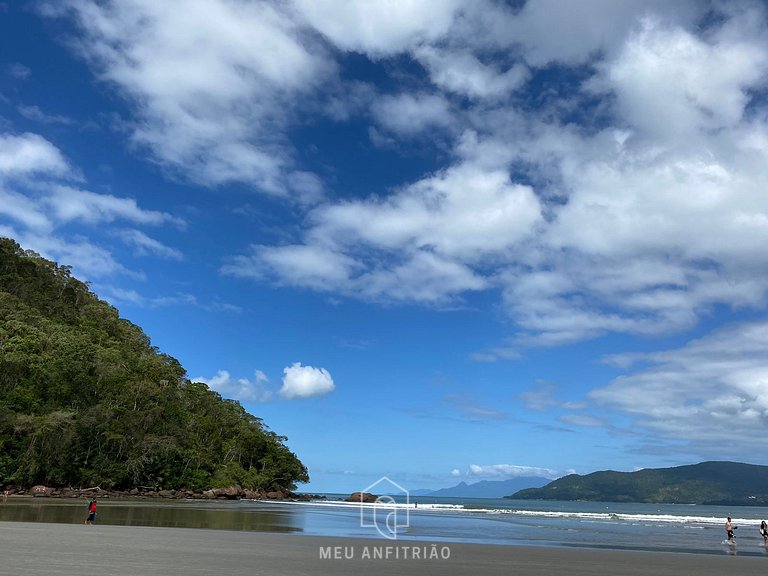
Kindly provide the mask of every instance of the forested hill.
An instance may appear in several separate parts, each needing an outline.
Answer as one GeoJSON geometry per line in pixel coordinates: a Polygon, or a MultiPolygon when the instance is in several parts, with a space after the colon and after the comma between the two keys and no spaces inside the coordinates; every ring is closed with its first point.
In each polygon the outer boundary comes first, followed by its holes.
{"type": "Polygon", "coordinates": [[[648,469],[630,472],[601,471],[586,475],[569,475],[554,481],[541,488],[525,489],[508,497],[516,499],[574,500],[625,502],[706,504],[747,505],[768,505],[768,466],[764,466],[730,462],[705,462],[698,464],[670,468],[648,469]]]}
{"type": "Polygon", "coordinates": [[[255,490],[293,490],[297,482],[308,482],[307,469],[285,445],[285,439],[266,428],[260,419],[248,414],[236,401],[226,400],[203,384],[190,382],[178,361],[154,348],[141,328],[120,317],[117,310],[94,295],[84,283],[72,277],[69,268],[47,261],[6,238],[0,238],[0,484],[64,486],[99,486],[106,489],[123,489],[136,486],[198,490],[236,485],[255,490]]]}

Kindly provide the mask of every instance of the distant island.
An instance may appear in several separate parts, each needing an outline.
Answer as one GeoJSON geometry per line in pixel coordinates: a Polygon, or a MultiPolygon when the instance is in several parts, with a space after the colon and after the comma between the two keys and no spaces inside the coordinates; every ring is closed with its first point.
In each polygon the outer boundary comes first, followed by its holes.
{"type": "Polygon", "coordinates": [[[548,483],[550,479],[539,477],[519,477],[510,479],[494,481],[492,480],[483,480],[469,484],[463,481],[455,486],[431,491],[429,490],[423,490],[412,493],[414,495],[437,497],[476,498],[501,498],[513,491],[517,491],[525,488],[540,487],[548,483]]]}
{"type": "Polygon", "coordinates": [[[712,461],[697,464],[669,468],[645,469],[634,472],[601,471],[585,475],[572,474],[556,480],[542,487],[521,490],[510,495],[505,498],[532,500],[573,500],[621,502],[699,504],[768,506],[768,466],[722,461],[712,461]]]}
{"type": "Polygon", "coordinates": [[[83,489],[182,497],[189,495],[236,498],[242,495],[282,497],[309,479],[306,467],[285,445],[286,438],[271,431],[260,419],[246,412],[238,402],[225,399],[202,383],[190,381],[179,361],[155,348],[141,328],[121,317],[115,308],[92,293],[87,284],[73,277],[70,268],[44,259],[8,238],[0,238],[0,485],[43,495],[76,494],[83,489]]]}

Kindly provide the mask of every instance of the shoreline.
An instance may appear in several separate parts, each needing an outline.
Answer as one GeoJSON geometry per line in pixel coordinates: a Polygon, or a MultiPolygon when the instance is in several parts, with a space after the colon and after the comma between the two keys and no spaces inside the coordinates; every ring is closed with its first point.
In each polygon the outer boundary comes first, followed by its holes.
{"type": "Polygon", "coordinates": [[[7,493],[2,495],[2,499],[13,498],[73,499],[97,497],[101,499],[172,500],[242,500],[299,501],[324,500],[325,496],[317,494],[290,491],[286,489],[281,489],[270,491],[263,489],[245,489],[237,485],[225,488],[221,487],[200,491],[185,489],[165,489],[140,486],[122,490],[104,489],[99,487],[83,488],[74,488],[67,486],[50,486],[38,485],[31,487],[25,487],[8,485],[5,489],[7,493]]]}
{"type": "Polygon", "coordinates": [[[753,556],[707,555],[681,553],[567,548],[548,548],[512,545],[376,540],[365,538],[332,537],[203,529],[101,525],[90,526],[29,522],[0,522],[0,536],[4,549],[0,574],[27,576],[43,574],[74,575],[201,575],[219,574],[251,576],[261,574],[278,576],[299,574],[340,575],[365,573],[369,576],[389,574],[395,570],[405,576],[427,574],[472,574],[478,576],[511,572],[523,576],[563,573],[571,576],[632,575],[677,576],[688,573],[704,576],[765,571],[767,559],[753,556]]]}
{"type": "MultiPolygon", "coordinates": [[[[560,511],[553,517],[548,513],[522,511],[518,521],[496,523],[494,514],[476,514],[474,510],[432,509],[425,506],[410,510],[412,523],[409,529],[398,533],[399,541],[411,545],[432,541],[446,545],[464,544],[600,551],[697,554],[711,557],[735,553],[741,556],[767,557],[768,549],[748,531],[735,550],[721,545],[720,522],[698,525],[690,523],[691,518],[701,521],[699,517],[684,518],[668,529],[657,514],[623,518],[611,512],[588,512],[560,511]],[[637,530],[634,526],[645,526],[649,520],[657,527],[637,530]],[[531,514],[540,515],[532,524],[528,518],[531,514]]],[[[364,505],[365,517],[357,504],[329,501],[315,502],[148,499],[127,498],[102,500],[104,516],[99,515],[98,526],[128,527],[179,528],[198,530],[234,531],[347,539],[376,539],[384,542],[385,533],[378,529],[375,511],[364,505]]],[[[85,519],[85,503],[78,499],[17,497],[0,506],[0,522],[78,525],[85,519]]]]}

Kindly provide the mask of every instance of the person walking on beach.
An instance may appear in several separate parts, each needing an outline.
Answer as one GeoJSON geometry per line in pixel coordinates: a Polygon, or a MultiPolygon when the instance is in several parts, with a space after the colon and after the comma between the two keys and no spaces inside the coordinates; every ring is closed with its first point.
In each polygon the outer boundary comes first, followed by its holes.
{"type": "Polygon", "coordinates": [[[96,516],[97,503],[97,499],[94,497],[90,502],[88,508],[88,516],[85,522],[86,525],[91,525],[95,522],[96,516]]]}
{"type": "Polygon", "coordinates": [[[761,523],[760,528],[760,533],[764,539],[764,544],[768,545],[768,525],[764,519],[761,523]]]}
{"type": "Polygon", "coordinates": [[[726,521],[725,526],[725,530],[727,534],[727,541],[732,544],[735,540],[734,539],[734,531],[735,527],[733,527],[731,521],[731,517],[729,516],[726,521]]]}

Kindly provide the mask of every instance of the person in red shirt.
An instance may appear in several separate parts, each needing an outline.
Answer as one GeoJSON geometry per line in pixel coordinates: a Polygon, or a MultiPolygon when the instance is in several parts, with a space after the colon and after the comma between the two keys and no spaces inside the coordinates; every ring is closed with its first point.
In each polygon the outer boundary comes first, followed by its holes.
{"type": "Polygon", "coordinates": [[[92,525],[96,518],[97,499],[94,497],[89,504],[88,511],[88,516],[85,522],[86,525],[92,525]]]}

